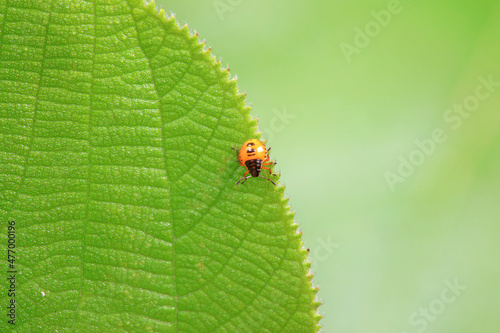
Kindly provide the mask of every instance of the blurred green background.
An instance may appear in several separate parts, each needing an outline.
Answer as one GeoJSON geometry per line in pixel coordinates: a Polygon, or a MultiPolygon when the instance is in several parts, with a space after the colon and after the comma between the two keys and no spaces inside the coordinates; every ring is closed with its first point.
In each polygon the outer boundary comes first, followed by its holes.
{"type": "Polygon", "coordinates": [[[477,1],[317,1],[313,2],[224,0],[204,1],[158,0],[157,5],[174,14],[181,25],[186,23],[204,39],[215,55],[238,78],[240,90],[247,93],[247,99],[272,152],[298,222],[313,263],[314,283],[320,287],[323,332],[411,333],[416,332],[500,332],[500,1],[477,1]]]}

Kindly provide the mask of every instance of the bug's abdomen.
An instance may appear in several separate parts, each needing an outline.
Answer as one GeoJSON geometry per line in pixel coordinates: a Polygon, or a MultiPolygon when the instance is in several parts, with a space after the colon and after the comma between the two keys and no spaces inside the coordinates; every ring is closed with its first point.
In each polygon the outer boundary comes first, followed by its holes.
{"type": "Polygon", "coordinates": [[[246,161],[245,164],[252,177],[258,177],[261,170],[262,160],[260,159],[252,159],[246,161]]]}

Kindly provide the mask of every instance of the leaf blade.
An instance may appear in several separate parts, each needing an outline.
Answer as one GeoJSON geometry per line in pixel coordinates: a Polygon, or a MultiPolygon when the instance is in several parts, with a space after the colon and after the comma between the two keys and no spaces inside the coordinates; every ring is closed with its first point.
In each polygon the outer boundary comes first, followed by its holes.
{"type": "Polygon", "coordinates": [[[11,182],[2,188],[2,214],[20,223],[20,298],[19,331],[32,330],[41,327],[72,331],[106,330],[201,331],[247,330],[294,331],[315,331],[318,319],[305,253],[281,188],[274,188],[270,183],[253,179],[236,188],[234,183],[241,171],[230,147],[256,136],[256,122],[251,119],[243,95],[237,93],[236,83],[187,28],[179,28],[174,18],[167,18],[150,3],[146,6],[140,1],[81,2],[77,1],[41,3],[26,1],[16,7],[1,6],[4,25],[0,55],[8,85],[2,85],[1,97],[3,148],[8,167],[2,167],[2,177],[11,182]],[[21,98],[8,86],[24,87],[23,108],[10,109],[21,98]]]}

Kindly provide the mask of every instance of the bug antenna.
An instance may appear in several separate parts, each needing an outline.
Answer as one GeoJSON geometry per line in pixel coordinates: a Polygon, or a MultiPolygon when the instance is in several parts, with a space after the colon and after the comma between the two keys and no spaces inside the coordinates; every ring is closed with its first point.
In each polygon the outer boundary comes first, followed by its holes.
{"type": "Polygon", "coordinates": [[[274,185],[276,186],[276,184],[271,180],[261,175],[259,175],[260,177],[265,179],[269,181],[274,185]]]}
{"type": "Polygon", "coordinates": [[[236,185],[237,185],[243,180],[242,184],[251,176],[246,176],[248,177],[244,177],[238,180],[235,184],[236,185]]]}

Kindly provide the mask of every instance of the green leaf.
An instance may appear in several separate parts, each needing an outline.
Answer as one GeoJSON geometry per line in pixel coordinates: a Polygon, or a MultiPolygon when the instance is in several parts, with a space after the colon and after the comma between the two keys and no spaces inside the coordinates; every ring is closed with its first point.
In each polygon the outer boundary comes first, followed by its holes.
{"type": "MultiPolygon", "coordinates": [[[[238,147],[248,138],[259,138],[255,120],[251,119],[243,95],[237,92],[236,82],[187,27],[179,28],[174,18],[157,11],[154,3],[144,4],[142,0],[47,1],[27,0],[14,1],[0,0],[0,210],[2,225],[15,221],[15,297],[7,296],[8,281],[2,277],[2,332],[8,326],[18,332],[308,332],[317,331],[319,318],[306,255],[283,189],[259,178],[234,186],[245,170],[239,166],[232,147],[238,147]],[[16,299],[15,325],[8,324],[5,316],[10,299],[16,299]]],[[[2,228],[1,245],[7,249],[7,228],[2,228]]]]}

